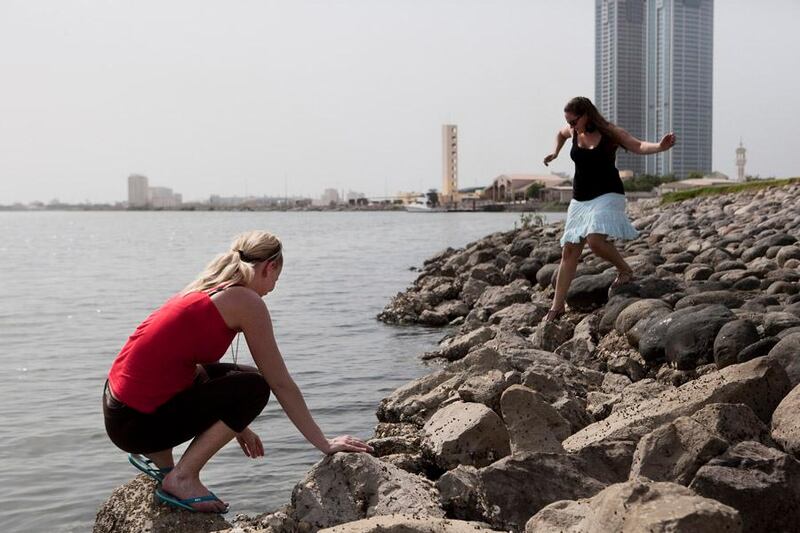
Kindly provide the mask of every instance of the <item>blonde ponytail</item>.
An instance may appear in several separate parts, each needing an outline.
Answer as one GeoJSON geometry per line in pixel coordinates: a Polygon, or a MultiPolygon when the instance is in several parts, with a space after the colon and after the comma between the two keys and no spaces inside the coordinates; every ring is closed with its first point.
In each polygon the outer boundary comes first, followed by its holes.
{"type": "Polygon", "coordinates": [[[237,285],[247,285],[252,281],[255,274],[254,264],[264,261],[274,261],[282,263],[282,246],[280,240],[273,234],[262,231],[253,231],[236,236],[229,251],[215,257],[195,280],[184,288],[181,294],[185,295],[192,292],[206,292],[218,288],[225,288],[237,285]]]}

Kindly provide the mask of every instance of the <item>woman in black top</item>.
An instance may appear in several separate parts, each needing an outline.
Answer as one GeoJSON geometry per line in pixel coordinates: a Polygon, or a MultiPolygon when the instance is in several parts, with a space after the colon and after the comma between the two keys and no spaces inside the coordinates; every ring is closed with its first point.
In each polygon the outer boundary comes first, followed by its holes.
{"type": "Polygon", "coordinates": [[[569,206],[564,234],[561,239],[562,257],[557,277],[554,301],[544,320],[554,320],[563,314],[567,292],[575,274],[584,245],[588,244],[592,252],[611,263],[617,268],[618,274],[612,285],[614,287],[632,281],[633,271],[609,239],[632,239],[638,235],[625,214],[624,190],[615,161],[617,148],[621,146],[631,152],[638,154],[651,154],[669,150],[676,142],[674,133],[665,134],[659,143],[651,143],[639,140],[624,130],[608,122],[587,97],[577,97],[570,100],[564,108],[567,125],[558,132],[554,151],[543,159],[546,166],[557,157],[566,140],[572,138],[571,157],[575,163],[575,172],[573,182],[573,198],[569,206]]]}

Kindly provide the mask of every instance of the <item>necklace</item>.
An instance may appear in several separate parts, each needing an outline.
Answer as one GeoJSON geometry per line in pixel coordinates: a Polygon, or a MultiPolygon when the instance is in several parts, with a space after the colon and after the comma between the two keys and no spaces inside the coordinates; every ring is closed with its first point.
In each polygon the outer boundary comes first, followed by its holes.
{"type": "Polygon", "coordinates": [[[238,332],[236,336],[235,349],[233,342],[231,345],[231,350],[234,367],[235,366],[238,368],[237,360],[238,362],[239,341],[241,332],[238,332]]]}

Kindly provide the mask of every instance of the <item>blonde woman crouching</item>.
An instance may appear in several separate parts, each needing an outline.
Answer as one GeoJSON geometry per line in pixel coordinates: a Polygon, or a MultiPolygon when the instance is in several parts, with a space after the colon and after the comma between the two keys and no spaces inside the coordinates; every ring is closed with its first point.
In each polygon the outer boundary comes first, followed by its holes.
{"type": "Polygon", "coordinates": [[[237,236],[229,251],[215,258],[200,276],[141,323],[117,356],[110,370],[104,391],[103,406],[106,430],[113,443],[130,454],[130,462],[160,483],[155,496],[167,504],[193,511],[224,513],[228,506],[201,483],[199,473],[210,458],[235,437],[245,455],[252,458],[264,455],[262,441],[248,426],[265,407],[271,391],[277,398],[289,418],[307,440],[326,455],[339,451],[358,452],[373,451],[363,440],[347,436],[327,439],[311,416],[301,392],[288,372],[276,343],[268,310],[262,298],[276,287],[283,265],[282,245],[278,237],[266,232],[255,231],[237,236]],[[257,368],[219,362],[238,332],[243,332],[257,368]],[[176,464],[173,459],[173,447],[191,439],[192,443],[176,464]]]}

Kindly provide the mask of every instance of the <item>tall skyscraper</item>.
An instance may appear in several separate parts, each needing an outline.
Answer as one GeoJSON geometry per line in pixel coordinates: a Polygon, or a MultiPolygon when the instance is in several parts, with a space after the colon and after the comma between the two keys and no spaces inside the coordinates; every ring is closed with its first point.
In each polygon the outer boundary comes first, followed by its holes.
{"type": "Polygon", "coordinates": [[[458,187],[458,166],[457,162],[458,154],[458,148],[457,125],[446,124],[442,126],[442,138],[443,148],[442,152],[443,160],[443,180],[442,195],[446,203],[457,201],[458,187]]]}
{"type": "MultiPolygon", "coordinates": [[[[595,104],[605,117],[638,138],[645,137],[645,82],[646,0],[596,0],[595,41],[595,104]]],[[[619,149],[617,156],[617,165],[620,170],[630,170],[637,174],[644,173],[645,163],[641,157],[619,149]]]]}
{"type": "Polygon", "coordinates": [[[669,151],[647,158],[647,169],[650,174],[674,174],[681,179],[694,172],[709,173],[712,169],[713,40],[713,0],[648,0],[647,33],[647,136],[656,141],[666,132],[674,131],[679,139],[676,145],[669,151]]]}
{"type": "Polygon", "coordinates": [[[693,172],[711,172],[712,156],[713,0],[596,0],[595,100],[604,116],[637,137],[656,142],[666,133],[674,130],[679,140],[672,150],[644,158],[622,151],[618,152],[618,167],[640,173],[644,165],[644,172],[661,175],[672,174],[683,179],[693,172]]]}
{"type": "Polygon", "coordinates": [[[146,207],[149,202],[149,198],[148,193],[149,189],[148,178],[145,176],[135,174],[128,176],[128,203],[130,207],[146,207]]]}

